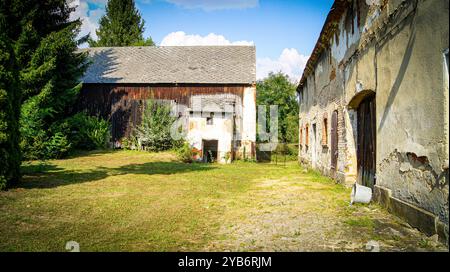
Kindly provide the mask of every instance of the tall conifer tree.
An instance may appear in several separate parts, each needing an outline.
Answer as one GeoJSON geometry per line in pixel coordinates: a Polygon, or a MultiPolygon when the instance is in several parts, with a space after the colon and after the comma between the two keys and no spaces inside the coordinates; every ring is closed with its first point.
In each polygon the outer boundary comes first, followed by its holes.
{"type": "Polygon", "coordinates": [[[134,0],[109,0],[106,7],[106,14],[99,20],[99,28],[96,32],[98,38],[97,42],[90,38],[89,43],[90,47],[113,46],[122,46],[145,45],[149,46],[154,45],[152,38],[144,39],[143,35],[145,23],[137,9],[136,9],[134,0]]]}
{"type": "Polygon", "coordinates": [[[49,148],[47,144],[55,137],[55,133],[52,129],[57,122],[66,117],[80,87],[79,80],[86,67],[85,54],[77,53],[77,45],[87,39],[77,40],[77,35],[81,24],[79,20],[71,21],[69,18],[74,9],[67,0],[48,0],[44,1],[26,0],[0,0],[0,161],[0,187],[4,188],[14,184],[20,177],[20,166],[21,156],[19,146],[19,138],[22,151],[27,158],[42,158],[45,150],[49,148]]]}

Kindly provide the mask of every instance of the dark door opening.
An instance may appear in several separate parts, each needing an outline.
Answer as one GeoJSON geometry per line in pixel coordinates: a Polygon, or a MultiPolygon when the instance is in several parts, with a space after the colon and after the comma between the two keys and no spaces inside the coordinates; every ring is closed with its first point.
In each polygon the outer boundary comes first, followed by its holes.
{"type": "Polygon", "coordinates": [[[358,175],[358,180],[362,185],[373,188],[375,184],[376,180],[376,112],[375,95],[373,94],[363,99],[358,108],[357,113],[357,153],[358,175]]]}
{"type": "Polygon", "coordinates": [[[338,122],[338,115],[337,111],[334,111],[332,115],[331,124],[331,134],[330,132],[331,140],[331,151],[331,175],[334,179],[336,177],[336,173],[338,157],[338,132],[337,128],[338,122]]]}
{"type": "Polygon", "coordinates": [[[218,140],[203,140],[202,144],[203,146],[203,161],[208,163],[217,161],[218,147],[218,140]]]}

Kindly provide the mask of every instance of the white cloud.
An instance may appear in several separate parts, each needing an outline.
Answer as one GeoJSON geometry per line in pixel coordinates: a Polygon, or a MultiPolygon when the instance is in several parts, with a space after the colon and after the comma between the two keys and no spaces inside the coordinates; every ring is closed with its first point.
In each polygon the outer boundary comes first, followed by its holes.
{"type": "Polygon", "coordinates": [[[258,6],[260,0],[164,0],[168,2],[184,8],[190,9],[194,9],[199,8],[208,11],[216,10],[233,9],[240,9],[253,8],[258,6]]]}
{"type": "Polygon", "coordinates": [[[187,34],[182,31],[176,31],[178,32],[173,32],[169,34],[164,37],[160,44],[162,46],[185,46],[208,45],[252,45],[255,44],[251,41],[236,41],[232,42],[226,39],[224,36],[211,33],[205,36],[187,34]]]}
{"type": "MultiPolygon", "coordinates": [[[[299,53],[295,48],[285,48],[277,59],[265,58],[258,58],[256,61],[257,79],[263,79],[271,72],[281,72],[288,75],[293,82],[298,82],[309,57],[299,53]]],[[[162,46],[190,46],[221,45],[254,45],[254,41],[230,41],[223,36],[212,33],[205,36],[191,34],[187,34],[181,30],[176,32],[173,32],[165,36],[160,44],[162,46]]]]}
{"type": "Polygon", "coordinates": [[[257,80],[262,79],[267,76],[271,72],[281,72],[288,75],[293,82],[297,82],[299,81],[305,66],[309,58],[309,57],[302,54],[299,54],[297,50],[293,48],[285,48],[282,52],[278,59],[265,58],[261,58],[257,59],[257,68],[256,66],[257,74],[257,80]]]}
{"type": "Polygon", "coordinates": [[[97,8],[89,10],[88,1],[80,0],[75,0],[70,3],[70,6],[76,6],[76,10],[71,14],[70,19],[73,20],[80,18],[82,22],[80,33],[80,37],[86,35],[90,33],[92,38],[97,39],[96,31],[98,28],[98,22],[102,15],[104,15],[105,11],[104,7],[107,0],[90,0],[89,2],[95,5],[97,8]]]}

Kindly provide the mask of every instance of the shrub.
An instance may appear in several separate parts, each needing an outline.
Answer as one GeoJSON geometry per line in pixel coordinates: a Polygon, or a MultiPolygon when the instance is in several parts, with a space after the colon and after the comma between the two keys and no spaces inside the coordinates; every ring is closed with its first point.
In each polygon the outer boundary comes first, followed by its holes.
{"type": "Polygon", "coordinates": [[[181,147],[177,149],[177,154],[179,159],[183,162],[188,163],[192,163],[194,155],[194,150],[193,152],[192,148],[189,143],[185,142],[184,143],[181,147]]]}
{"type": "Polygon", "coordinates": [[[145,107],[143,111],[142,122],[140,126],[136,127],[133,133],[142,149],[152,151],[162,151],[174,148],[179,147],[182,141],[174,140],[171,136],[170,131],[172,124],[178,119],[170,115],[170,106],[166,104],[157,103],[151,100],[150,100],[145,103],[145,107]]]}
{"type": "Polygon", "coordinates": [[[231,158],[231,152],[226,152],[224,156],[223,155],[223,159],[227,162],[229,162],[231,158]]]}
{"type": "Polygon", "coordinates": [[[57,158],[55,159],[61,158],[67,155],[71,148],[71,145],[68,140],[67,137],[60,132],[58,132],[50,138],[48,142],[46,142],[45,147],[45,158],[57,158]]]}
{"type": "Polygon", "coordinates": [[[69,138],[71,143],[73,144],[74,148],[88,150],[98,149],[102,149],[107,148],[110,142],[111,136],[110,127],[109,122],[97,117],[87,115],[84,113],[78,113],[73,116],[67,119],[64,125],[69,131],[69,138]]]}
{"type": "Polygon", "coordinates": [[[138,141],[135,136],[131,135],[131,136],[127,138],[125,137],[121,139],[121,148],[125,150],[135,150],[139,148],[138,141]]]}

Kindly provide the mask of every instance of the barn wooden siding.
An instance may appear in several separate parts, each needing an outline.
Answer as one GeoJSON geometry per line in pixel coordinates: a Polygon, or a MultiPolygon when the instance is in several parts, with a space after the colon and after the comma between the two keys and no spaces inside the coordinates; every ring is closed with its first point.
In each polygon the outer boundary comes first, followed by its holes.
{"type": "Polygon", "coordinates": [[[225,85],[213,84],[209,85],[201,84],[151,84],[84,84],[75,108],[76,111],[84,111],[92,115],[98,116],[111,122],[113,142],[119,141],[124,137],[128,137],[136,125],[140,124],[141,120],[142,108],[145,101],[149,99],[162,100],[167,100],[190,107],[191,97],[195,95],[220,94],[233,94],[239,96],[242,100],[245,87],[249,87],[251,85],[239,85],[229,84],[225,85]]]}

